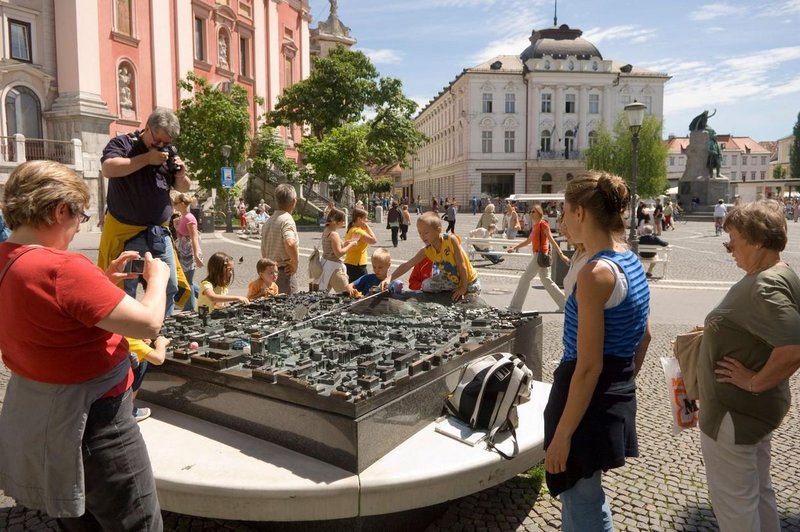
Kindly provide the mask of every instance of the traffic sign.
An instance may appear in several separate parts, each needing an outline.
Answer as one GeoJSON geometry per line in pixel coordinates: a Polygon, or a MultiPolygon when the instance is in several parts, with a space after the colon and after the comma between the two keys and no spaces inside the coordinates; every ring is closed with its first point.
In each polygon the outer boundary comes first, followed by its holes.
{"type": "Polygon", "coordinates": [[[231,188],[235,185],[234,168],[232,167],[221,167],[221,183],[223,188],[231,188]]]}

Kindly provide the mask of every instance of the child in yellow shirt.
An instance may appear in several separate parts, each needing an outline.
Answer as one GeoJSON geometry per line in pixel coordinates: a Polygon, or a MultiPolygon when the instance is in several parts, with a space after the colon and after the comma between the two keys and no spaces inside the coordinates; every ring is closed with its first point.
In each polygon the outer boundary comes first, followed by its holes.
{"type": "MultiPolygon", "coordinates": [[[[131,363],[134,376],[134,380],[131,387],[134,400],[142,383],[149,364],[160,365],[164,362],[166,355],[166,348],[169,344],[170,340],[163,336],[158,336],[151,346],[151,341],[129,338],[127,339],[131,356],[131,363]]],[[[147,418],[151,415],[150,409],[145,407],[138,408],[134,406],[133,413],[137,423],[147,418]]]]}
{"type": "Polygon", "coordinates": [[[457,301],[467,294],[476,294],[480,292],[480,285],[477,274],[460,244],[460,238],[454,234],[443,234],[440,220],[437,214],[428,211],[417,219],[417,228],[421,239],[425,245],[416,255],[397,268],[392,275],[388,275],[381,283],[381,289],[387,289],[393,278],[401,277],[426,257],[433,262],[434,275],[424,281],[422,287],[423,291],[432,292],[452,291],[452,300],[457,301]]]}

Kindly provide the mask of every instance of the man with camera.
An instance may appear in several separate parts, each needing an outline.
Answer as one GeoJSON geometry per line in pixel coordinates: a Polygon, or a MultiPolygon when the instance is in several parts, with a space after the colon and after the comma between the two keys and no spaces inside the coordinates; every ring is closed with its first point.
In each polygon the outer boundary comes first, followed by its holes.
{"type": "MultiPolygon", "coordinates": [[[[107,207],[101,239],[98,265],[103,269],[124,250],[136,250],[143,256],[148,251],[169,265],[171,274],[167,287],[167,300],[165,314],[169,316],[173,312],[175,295],[178,291],[178,267],[168,226],[172,213],[171,188],[184,193],[189,190],[191,183],[184,164],[171,143],[181,132],[178,117],[171,110],[158,107],[151,113],[143,130],[124,135],[119,135],[109,141],[105,148],[101,159],[103,175],[108,179],[107,207]]],[[[124,280],[124,291],[135,298],[139,279],[124,280]]]]}

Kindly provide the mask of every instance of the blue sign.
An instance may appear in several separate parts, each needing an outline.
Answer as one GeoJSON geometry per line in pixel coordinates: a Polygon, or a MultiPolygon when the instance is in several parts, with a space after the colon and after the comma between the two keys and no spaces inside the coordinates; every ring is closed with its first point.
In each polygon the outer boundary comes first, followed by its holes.
{"type": "Polygon", "coordinates": [[[232,167],[221,167],[221,183],[223,188],[231,188],[235,185],[234,168],[232,167]]]}

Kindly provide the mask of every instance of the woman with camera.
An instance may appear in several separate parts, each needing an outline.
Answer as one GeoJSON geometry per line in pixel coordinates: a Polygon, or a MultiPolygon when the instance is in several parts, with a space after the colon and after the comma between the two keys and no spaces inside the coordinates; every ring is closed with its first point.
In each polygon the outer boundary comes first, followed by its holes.
{"type": "Polygon", "coordinates": [[[133,409],[130,387],[133,380],[126,337],[155,338],[162,326],[169,269],[166,264],[145,253],[142,277],[148,284],[141,302],[126,295],[115,283],[138,275],[124,273],[125,265],[139,254],[125,251],[103,272],[85,256],[69,252],[67,247],[89,216],[84,212],[90,201],[89,188],[76,173],[58,162],[30,161],[17,166],[5,184],[3,213],[13,233],[0,247],[0,299],[3,318],[0,322],[0,350],[11,375],[0,417],[0,488],[20,504],[59,517],[63,529],[161,530],[163,524],[146,446],[131,413],[133,409]]]}

